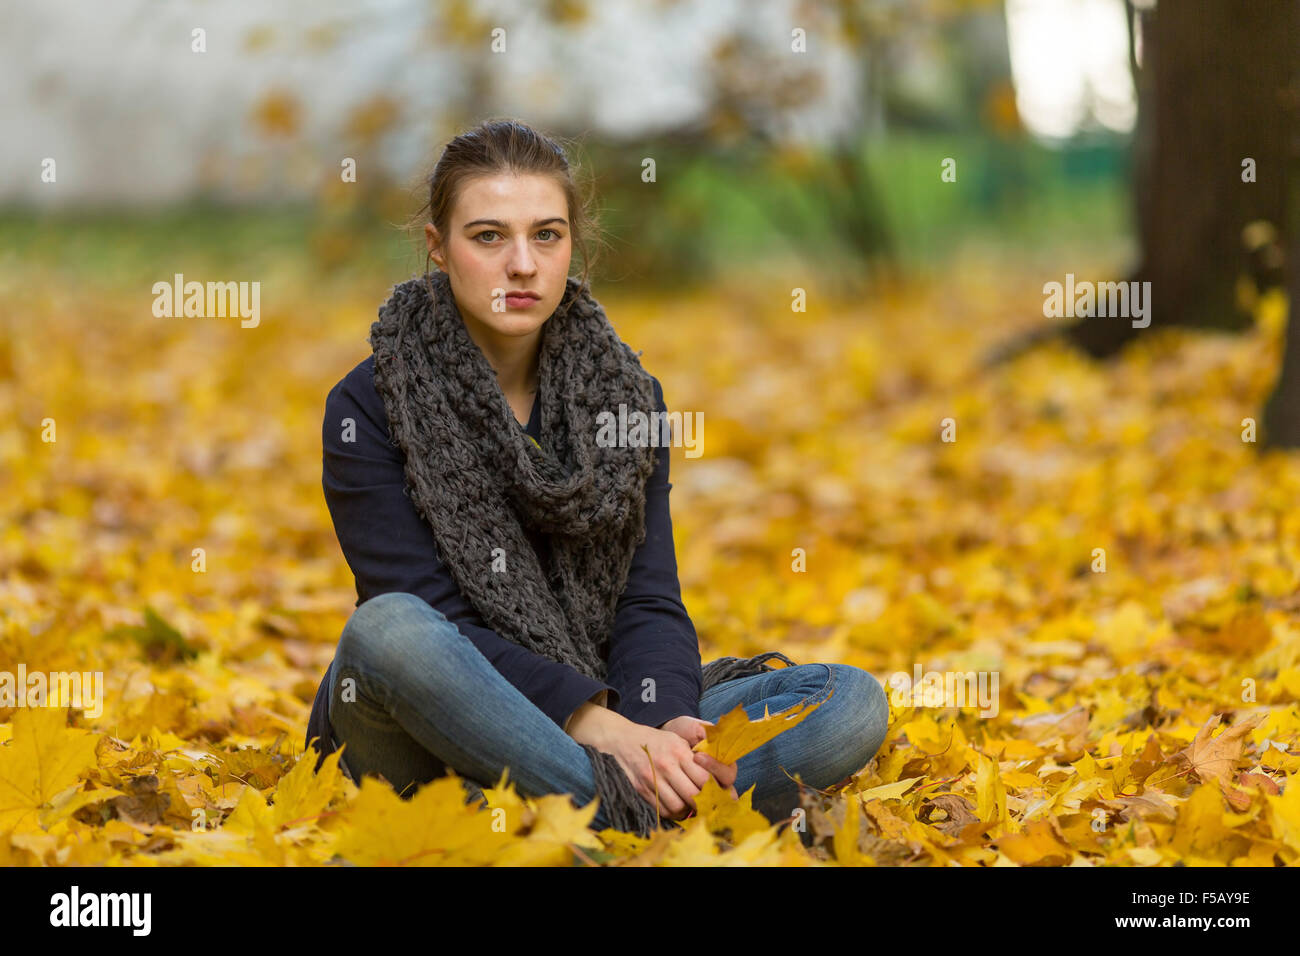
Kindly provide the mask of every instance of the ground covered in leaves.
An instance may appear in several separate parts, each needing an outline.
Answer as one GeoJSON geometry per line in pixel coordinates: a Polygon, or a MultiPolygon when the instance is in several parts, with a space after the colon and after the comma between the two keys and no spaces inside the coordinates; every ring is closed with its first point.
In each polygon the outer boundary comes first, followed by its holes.
{"type": "Polygon", "coordinates": [[[812,275],[652,302],[596,287],[616,328],[663,384],[669,409],[704,412],[704,455],[673,451],[672,503],[684,600],[700,634],[704,659],[779,649],[798,662],[839,661],[866,668],[883,681],[915,669],[998,674],[997,712],[894,701],[888,737],[876,759],[836,792],[805,794],[811,845],[713,790],[684,828],[645,840],[586,828],[596,807],[575,809],[564,795],[525,801],[508,788],[489,791],[490,810],[467,806],[458,781],[446,777],[404,802],[375,779],[354,787],[330,760],[318,776],[301,756],[310,703],[356,595],[320,493],[320,422],[326,391],[369,351],[365,339],[387,285],[326,285],[287,270],[262,277],[262,320],[152,318],[146,284],[117,288],[8,264],[0,283],[0,670],[104,672],[102,714],[50,707],[0,707],[0,864],[539,864],[1276,865],[1300,862],[1300,599],[1300,455],[1266,454],[1242,439],[1243,419],[1257,415],[1273,379],[1285,300],[1260,300],[1255,331],[1236,339],[1154,332],[1114,365],[1096,365],[1054,346],[988,372],[978,367],[984,349],[1042,320],[1043,272],[1010,260],[969,263],[848,305],[828,301],[812,275]],[[808,313],[791,313],[789,289],[808,291],[808,313]]]}

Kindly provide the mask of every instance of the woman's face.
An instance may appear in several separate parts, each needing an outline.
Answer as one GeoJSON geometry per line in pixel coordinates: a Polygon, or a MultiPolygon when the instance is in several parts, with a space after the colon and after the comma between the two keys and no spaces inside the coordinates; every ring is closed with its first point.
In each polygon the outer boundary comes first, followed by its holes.
{"type": "Polygon", "coordinates": [[[538,332],[557,307],[565,291],[572,250],[564,191],[551,176],[503,173],[475,178],[464,182],[449,217],[449,232],[443,243],[431,222],[424,227],[432,259],[447,273],[459,309],[474,340],[528,336],[538,332]],[[536,298],[513,296],[517,292],[535,292],[536,298]]]}

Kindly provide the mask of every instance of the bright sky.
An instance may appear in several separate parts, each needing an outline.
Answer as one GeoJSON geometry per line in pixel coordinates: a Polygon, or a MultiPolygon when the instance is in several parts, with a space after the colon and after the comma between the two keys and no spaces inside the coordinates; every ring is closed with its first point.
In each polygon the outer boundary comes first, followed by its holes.
{"type": "Polygon", "coordinates": [[[1122,0],[1007,0],[1006,11],[1011,62],[1018,109],[1025,126],[1033,133],[1046,138],[1068,137],[1085,125],[1097,125],[1121,132],[1131,131],[1136,117],[1136,101],[1128,64],[1127,29],[1122,0]]]}

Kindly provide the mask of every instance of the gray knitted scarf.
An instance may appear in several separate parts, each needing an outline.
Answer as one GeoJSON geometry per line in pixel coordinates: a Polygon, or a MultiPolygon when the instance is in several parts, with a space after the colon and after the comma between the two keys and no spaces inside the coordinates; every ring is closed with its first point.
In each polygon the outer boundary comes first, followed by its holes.
{"type": "MultiPolygon", "coordinates": [[[[653,383],[634,352],[618,337],[601,307],[577,279],[569,277],[560,303],[543,326],[539,348],[540,444],[519,426],[486,356],[469,335],[443,270],[397,284],[371,328],[375,385],[385,404],[391,439],[405,454],[406,493],[432,530],[441,556],[461,591],[490,627],[504,638],[603,682],[617,601],[625,587],[634,552],[645,537],[645,484],[655,467],[656,447],[600,447],[595,440],[599,412],[617,412],[620,402],[649,415],[655,408],[653,383]],[[524,524],[549,536],[550,565],[546,571],[523,531],[524,524]]],[[[647,835],[656,827],[656,809],[638,793],[614,757],[584,744],[593,765],[597,794],[615,828],[647,835]]],[[[764,660],[785,655],[772,652],[748,659],[721,658],[702,668],[704,690],[725,680],[771,670],[764,660]]]]}

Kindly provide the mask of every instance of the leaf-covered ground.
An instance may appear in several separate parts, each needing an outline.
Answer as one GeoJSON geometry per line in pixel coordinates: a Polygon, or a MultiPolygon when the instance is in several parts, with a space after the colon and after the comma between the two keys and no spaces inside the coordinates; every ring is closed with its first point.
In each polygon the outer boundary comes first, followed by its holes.
{"type": "Polygon", "coordinates": [[[1043,273],[1012,260],[963,266],[851,304],[829,302],[810,275],[774,276],[757,291],[735,284],[698,296],[632,301],[597,287],[613,323],[662,382],[670,409],[705,412],[704,456],[673,452],[673,511],[684,600],[701,636],[703,658],[779,649],[797,661],[842,661],[874,672],[983,671],[999,675],[998,713],[895,703],[883,749],[844,789],[805,797],[812,846],[714,791],[686,827],[646,841],[587,829],[595,805],[577,811],[563,795],[525,802],[507,788],[488,793],[496,811],[466,806],[458,780],[436,780],[406,803],[373,779],[355,788],[330,760],[319,776],[301,756],[309,705],[356,595],[320,493],[320,427],[326,390],[369,351],[365,339],[387,286],[308,283],[291,271],[263,276],[261,325],[243,330],[236,319],[154,319],[146,283],[116,289],[10,262],[0,282],[0,671],[104,671],[106,701],[98,717],[58,708],[0,707],[0,864],[350,863],[1096,865],[1280,865],[1300,861],[1300,598],[1300,456],[1262,455],[1241,434],[1270,389],[1285,300],[1261,300],[1256,331],[1236,339],[1150,333],[1116,365],[1094,365],[1057,346],[986,373],[976,366],[982,350],[1041,319],[1043,273]],[[808,291],[808,313],[789,310],[793,286],[808,291]],[[941,441],[942,420],[952,418],[956,441],[941,441]]]}

